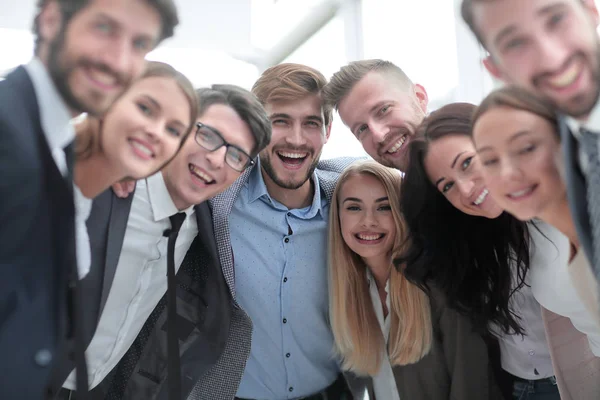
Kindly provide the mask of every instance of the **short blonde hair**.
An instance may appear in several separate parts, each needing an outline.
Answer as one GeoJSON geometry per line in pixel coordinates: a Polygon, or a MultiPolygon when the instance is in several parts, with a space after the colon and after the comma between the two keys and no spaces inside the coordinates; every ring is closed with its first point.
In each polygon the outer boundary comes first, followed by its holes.
{"type": "MultiPolygon", "coordinates": [[[[322,95],[322,91],[325,86],[327,81],[323,74],[311,67],[301,64],[287,63],[283,63],[267,69],[255,83],[252,88],[252,92],[259,100],[264,107],[267,103],[278,102],[287,102],[299,100],[309,95],[322,95]]],[[[330,125],[332,120],[332,108],[323,105],[324,121],[325,125],[330,125]]]]}
{"type": "Polygon", "coordinates": [[[431,311],[428,295],[407,280],[393,265],[392,261],[403,245],[406,231],[400,209],[399,194],[401,179],[398,171],[381,165],[373,161],[366,161],[353,164],[345,170],[340,177],[332,198],[329,223],[329,251],[328,255],[330,314],[336,352],[342,359],[342,368],[361,375],[374,375],[379,371],[382,361],[382,351],[385,347],[385,341],[373,308],[366,277],[366,265],[362,259],[348,247],[342,236],[339,215],[339,194],[344,184],[353,176],[370,174],[382,183],[387,193],[396,227],[396,235],[390,263],[390,310],[391,326],[387,349],[392,366],[416,363],[430,351],[432,339],[431,311]]]}

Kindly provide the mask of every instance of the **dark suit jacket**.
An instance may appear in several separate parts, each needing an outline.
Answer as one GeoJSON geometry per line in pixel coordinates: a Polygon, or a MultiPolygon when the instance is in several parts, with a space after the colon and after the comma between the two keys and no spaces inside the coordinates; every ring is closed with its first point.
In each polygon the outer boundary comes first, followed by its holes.
{"type": "MultiPolygon", "coordinates": [[[[561,116],[559,120],[560,135],[561,139],[564,162],[566,184],[570,210],[574,221],[580,243],[586,254],[588,260],[592,260],[593,242],[587,198],[586,183],[584,175],[579,166],[578,143],[575,137],[573,136],[564,116],[561,116]]],[[[600,266],[592,266],[597,279],[600,278],[600,266]]]]}
{"type": "MultiPolygon", "coordinates": [[[[54,390],[48,386],[51,371],[60,360],[68,354],[72,344],[67,340],[72,322],[68,308],[68,281],[76,281],[76,272],[73,198],[68,184],[54,163],[41,126],[39,109],[31,80],[23,67],[19,67],[0,83],[0,168],[2,175],[0,182],[0,326],[0,399],[41,399],[54,390]]],[[[62,383],[54,382],[57,388],[62,383]]]]}
{"type": "MultiPolygon", "coordinates": [[[[400,399],[421,400],[500,400],[504,398],[495,380],[495,371],[488,355],[488,346],[482,336],[475,332],[468,318],[447,307],[442,295],[433,289],[430,297],[431,303],[433,335],[431,352],[418,362],[412,365],[392,367],[400,399]]],[[[351,377],[349,381],[355,398],[361,398],[360,392],[367,389],[370,400],[387,400],[375,398],[371,379],[351,377]]]]}
{"type": "MultiPolygon", "coordinates": [[[[186,398],[200,376],[216,363],[223,350],[229,329],[231,306],[231,298],[221,270],[212,225],[212,218],[207,203],[202,203],[194,208],[199,230],[176,276],[178,286],[177,290],[178,332],[180,340],[183,398],[186,398]]],[[[109,294],[115,274],[121,251],[134,194],[125,199],[117,198],[110,188],[95,199],[87,223],[91,245],[92,269],[83,282],[84,302],[86,306],[86,326],[92,327],[86,334],[86,344],[90,343],[109,294]]],[[[129,350],[108,377],[99,386],[99,390],[124,399],[167,399],[166,370],[167,363],[166,306],[166,294],[159,302],[129,350]]]]}

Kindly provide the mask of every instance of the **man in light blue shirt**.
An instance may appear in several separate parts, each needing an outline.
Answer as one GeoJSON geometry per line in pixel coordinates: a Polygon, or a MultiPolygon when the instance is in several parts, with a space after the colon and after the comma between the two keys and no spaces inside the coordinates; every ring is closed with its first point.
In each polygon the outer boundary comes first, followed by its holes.
{"type": "Polygon", "coordinates": [[[235,299],[252,320],[252,329],[240,329],[236,334],[242,342],[252,337],[249,358],[236,396],[241,399],[343,399],[346,391],[337,360],[334,355],[334,344],[328,317],[327,229],[329,202],[339,174],[352,159],[319,162],[323,145],[328,141],[331,125],[331,109],[324,109],[320,92],[327,81],[317,70],[298,64],[281,64],[266,71],[254,85],[253,92],[264,106],[271,121],[273,132],[271,144],[262,152],[256,165],[241,176],[231,188],[212,201],[215,229],[222,265],[235,299]]]}

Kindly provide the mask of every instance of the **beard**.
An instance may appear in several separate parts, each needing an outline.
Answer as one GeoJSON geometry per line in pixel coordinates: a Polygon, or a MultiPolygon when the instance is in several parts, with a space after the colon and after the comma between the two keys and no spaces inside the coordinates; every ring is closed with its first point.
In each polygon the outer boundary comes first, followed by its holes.
{"type": "MultiPolygon", "coordinates": [[[[275,184],[281,188],[295,190],[301,187],[309,180],[317,166],[321,153],[314,155],[312,152],[308,155],[312,154],[314,158],[306,172],[303,176],[298,179],[291,180],[285,180],[279,177],[272,163],[270,154],[265,152],[259,155],[261,167],[275,184]]],[[[277,158],[275,151],[273,152],[277,158]]]]}
{"type": "Polygon", "coordinates": [[[80,113],[84,112],[97,117],[105,113],[112,102],[116,99],[117,95],[110,99],[107,94],[92,88],[89,89],[87,98],[78,97],[71,86],[70,81],[77,68],[83,69],[92,68],[111,74],[117,79],[117,84],[124,90],[128,87],[131,82],[131,78],[125,77],[115,72],[105,64],[92,61],[87,58],[83,57],[76,59],[68,54],[66,43],[66,29],[63,27],[53,42],[49,43],[48,50],[48,72],[54,84],[66,105],[73,111],[80,113]]]}

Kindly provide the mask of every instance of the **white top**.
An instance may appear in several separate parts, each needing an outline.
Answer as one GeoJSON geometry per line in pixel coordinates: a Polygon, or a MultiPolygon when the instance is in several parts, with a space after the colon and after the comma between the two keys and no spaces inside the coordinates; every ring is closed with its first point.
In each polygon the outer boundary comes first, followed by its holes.
{"type": "Polygon", "coordinates": [[[535,297],[541,305],[550,311],[570,319],[574,327],[587,336],[592,351],[596,356],[600,356],[600,327],[595,323],[596,319],[590,312],[580,297],[571,279],[569,272],[568,260],[570,255],[570,244],[568,238],[548,224],[536,220],[536,224],[541,233],[535,229],[530,229],[532,240],[532,256],[533,262],[530,270],[532,290],[535,297]]]}
{"type": "Polygon", "coordinates": [[[90,243],[86,223],[91,211],[92,205],[92,199],[87,198],[83,195],[78,187],[74,183],[73,187],[74,191],[75,219],[76,245],[76,256],[78,268],[78,275],[80,280],[85,277],[89,271],[91,263],[91,256],[90,243]]]}
{"type": "MultiPolygon", "coordinates": [[[[497,328],[494,329],[498,337],[501,353],[501,364],[503,369],[513,375],[523,379],[534,380],[552,377],[554,373],[550,353],[546,339],[544,324],[542,318],[540,305],[536,300],[529,285],[531,280],[527,274],[525,285],[511,297],[510,303],[512,309],[520,318],[519,323],[525,332],[525,336],[517,335],[506,335],[497,328]]],[[[533,258],[532,265],[537,261],[533,258]]]]}
{"type": "MultiPolygon", "coordinates": [[[[383,350],[382,364],[378,374],[372,377],[375,398],[389,400],[400,400],[388,353],[387,346],[383,350]]],[[[369,289],[375,313],[385,339],[386,346],[388,341],[390,329],[390,322],[389,311],[387,317],[384,318],[382,305],[375,280],[367,267],[367,280],[369,285],[369,289]]],[[[390,305],[389,286],[389,279],[386,285],[386,305],[388,310],[390,310],[390,305]]]]}
{"type": "MultiPolygon", "coordinates": [[[[166,188],[161,172],[143,180],[138,181],[130,212],[124,240],[113,283],[97,329],[92,341],[86,351],[90,389],[99,384],[116,365],[130,347],[153,310],[167,290],[167,246],[168,238],[163,236],[163,232],[171,227],[169,217],[178,212],[166,188]]],[[[187,216],[180,230],[175,247],[175,265],[177,271],[198,231],[193,206],[185,211],[187,216]]],[[[63,386],[71,390],[75,389],[75,376],[73,371],[63,386]]]]}

